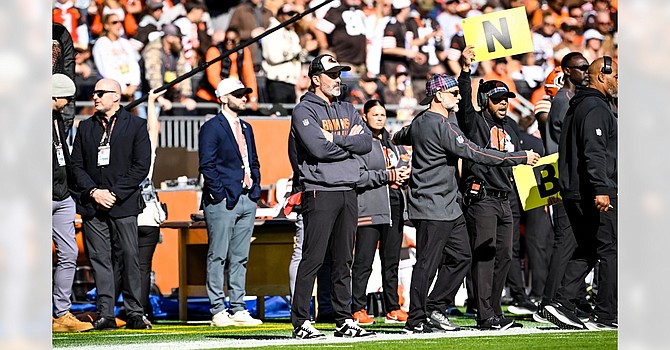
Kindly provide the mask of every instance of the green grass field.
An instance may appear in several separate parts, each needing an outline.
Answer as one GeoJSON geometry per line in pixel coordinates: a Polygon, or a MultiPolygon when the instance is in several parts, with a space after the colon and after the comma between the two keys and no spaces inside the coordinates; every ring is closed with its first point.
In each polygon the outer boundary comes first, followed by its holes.
{"type": "Polygon", "coordinates": [[[383,323],[383,318],[377,318],[377,324],[365,328],[377,331],[378,336],[369,340],[343,340],[332,336],[333,324],[317,324],[316,326],[327,335],[327,339],[307,342],[295,340],[290,337],[292,328],[288,320],[271,320],[258,327],[239,327],[217,328],[211,327],[207,324],[181,324],[177,322],[163,322],[154,325],[154,329],[150,331],[128,331],[124,330],[78,333],[57,333],[53,335],[53,347],[64,349],[172,349],[213,349],[236,348],[309,349],[338,348],[393,349],[404,347],[412,350],[456,347],[460,350],[481,349],[617,349],[617,331],[600,332],[582,331],[560,331],[552,325],[542,324],[524,320],[517,321],[525,326],[501,332],[490,331],[486,332],[476,331],[474,319],[462,317],[453,317],[454,322],[464,327],[462,331],[429,335],[409,336],[401,333],[402,325],[389,325],[383,323]]]}

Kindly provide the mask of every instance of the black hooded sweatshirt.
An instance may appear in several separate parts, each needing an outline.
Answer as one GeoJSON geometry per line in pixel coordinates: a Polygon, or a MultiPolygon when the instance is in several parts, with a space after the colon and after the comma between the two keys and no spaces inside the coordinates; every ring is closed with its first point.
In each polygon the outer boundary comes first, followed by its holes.
{"type": "Polygon", "coordinates": [[[564,120],[559,145],[559,181],[562,197],[566,199],[579,200],[586,200],[591,199],[598,195],[608,195],[612,198],[617,198],[617,116],[611,109],[605,95],[596,89],[588,87],[578,89],[575,95],[570,101],[570,105],[564,120]]]}

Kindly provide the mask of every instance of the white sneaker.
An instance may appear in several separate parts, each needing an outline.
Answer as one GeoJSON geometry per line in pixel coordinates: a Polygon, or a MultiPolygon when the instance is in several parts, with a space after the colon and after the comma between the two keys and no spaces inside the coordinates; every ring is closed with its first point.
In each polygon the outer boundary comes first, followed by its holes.
{"type": "Polygon", "coordinates": [[[349,338],[364,337],[374,336],[377,334],[372,331],[368,331],[358,326],[357,322],[352,319],[346,319],[344,323],[340,327],[336,327],[334,333],[334,337],[345,337],[349,338]]]}
{"type": "Polygon", "coordinates": [[[263,323],[262,321],[258,319],[254,319],[249,313],[247,310],[242,310],[237,312],[230,318],[233,322],[235,326],[255,326],[259,325],[263,323]]]}
{"type": "Polygon", "coordinates": [[[236,324],[235,323],[230,317],[227,311],[228,310],[224,310],[214,315],[212,319],[211,326],[222,327],[232,326],[236,324]]]}
{"type": "Polygon", "coordinates": [[[310,320],[305,320],[301,326],[295,327],[292,333],[292,338],[303,339],[324,339],[325,335],[312,326],[310,320]]]}

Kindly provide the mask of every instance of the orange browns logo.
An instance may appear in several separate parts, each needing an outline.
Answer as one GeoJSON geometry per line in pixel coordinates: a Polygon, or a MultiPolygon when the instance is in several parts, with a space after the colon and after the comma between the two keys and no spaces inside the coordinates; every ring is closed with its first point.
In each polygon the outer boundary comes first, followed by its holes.
{"type": "Polygon", "coordinates": [[[507,151],[514,152],[514,146],[511,141],[511,138],[506,132],[503,128],[499,128],[498,126],[494,126],[490,131],[490,147],[496,150],[503,151],[507,151]]]}
{"type": "Polygon", "coordinates": [[[336,119],[332,119],[322,120],[322,129],[332,132],[336,132],[339,134],[345,135],[349,132],[350,124],[350,120],[345,118],[340,118],[336,119]]]}

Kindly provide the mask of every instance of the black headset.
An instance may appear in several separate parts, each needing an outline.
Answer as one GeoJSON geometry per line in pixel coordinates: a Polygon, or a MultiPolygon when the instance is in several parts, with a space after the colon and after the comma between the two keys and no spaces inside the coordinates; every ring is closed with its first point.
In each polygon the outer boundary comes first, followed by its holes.
{"type": "Polygon", "coordinates": [[[479,106],[482,111],[487,107],[488,97],[485,90],[484,92],[483,86],[485,82],[482,78],[479,82],[477,93],[477,102],[479,106]]]}
{"type": "Polygon", "coordinates": [[[609,56],[603,56],[604,61],[603,66],[601,69],[601,73],[606,74],[611,74],[612,72],[612,58],[609,56]]]}

